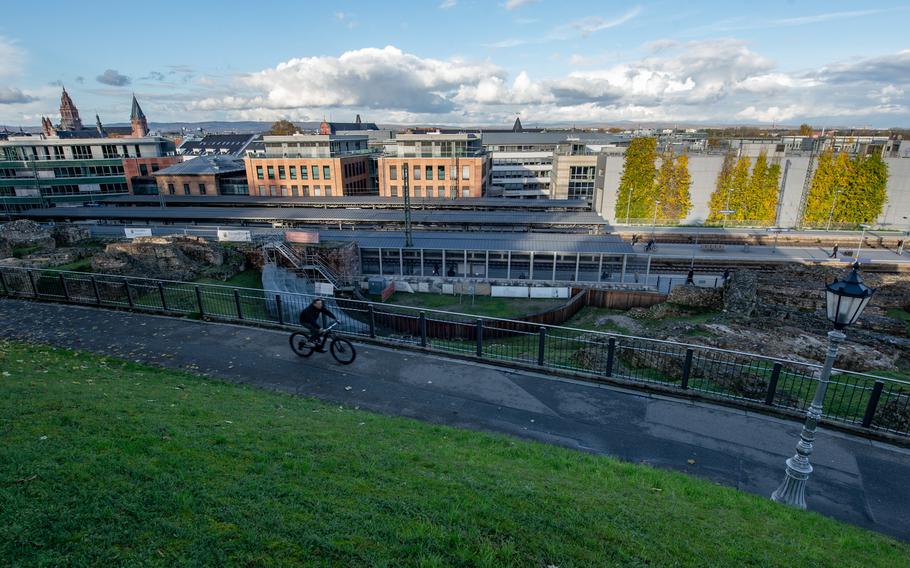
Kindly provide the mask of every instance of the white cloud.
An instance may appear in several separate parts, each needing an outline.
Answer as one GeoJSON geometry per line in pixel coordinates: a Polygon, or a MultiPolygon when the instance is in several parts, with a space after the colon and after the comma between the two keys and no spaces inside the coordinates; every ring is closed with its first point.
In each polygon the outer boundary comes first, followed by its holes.
{"type": "Polygon", "coordinates": [[[627,12],[619,17],[607,20],[599,16],[593,16],[577,20],[570,23],[569,26],[579,32],[584,37],[596,32],[619,26],[636,17],[641,11],[641,7],[635,6],[627,12]]]}
{"type": "Polygon", "coordinates": [[[535,3],[539,0],[505,0],[504,7],[508,10],[512,10],[535,3]]]}
{"type": "Polygon", "coordinates": [[[457,0],[442,0],[442,1],[439,5],[439,9],[447,10],[455,7],[457,3],[457,0]]]}
{"type": "Polygon", "coordinates": [[[25,59],[25,52],[13,41],[0,36],[0,77],[8,77],[21,75],[25,59]]]}

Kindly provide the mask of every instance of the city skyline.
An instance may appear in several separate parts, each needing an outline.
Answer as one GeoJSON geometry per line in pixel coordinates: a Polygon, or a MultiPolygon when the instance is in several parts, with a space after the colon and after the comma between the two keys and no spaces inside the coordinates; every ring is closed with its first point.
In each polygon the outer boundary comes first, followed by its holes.
{"type": "Polygon", "coordinates": [[[67,22],[47,35],[46,16],[18,3],[4,9],[9,16],[0,27],[0,124],[36,126],[43,114],[57,120],[61,85],[65,85],[86,117],[98,113],[106,124],[129,120],[131,93],[135,92],[152,122],[291,119],[296,121],[345,120],[359,113],[371,121],[400,124],[510,124],[518,114],[525,124],[609,123],[760,124],[808,122],[817,126],[910,127],[910,49],[900,31],[909,9],[898,4],[876,3],[859,6],[842,2],[781,2],[737,7],[712,1],[683,7],[665,1],[630,4],[507,0],[500,2],[443,1],[422,3],[303,5],[274,1],[255,5],[228,3],[219,9],[165,2],[146,14],[125,13],[116,3],[100,2],[91,5],[50,3],[56,21],[67,22]]]}

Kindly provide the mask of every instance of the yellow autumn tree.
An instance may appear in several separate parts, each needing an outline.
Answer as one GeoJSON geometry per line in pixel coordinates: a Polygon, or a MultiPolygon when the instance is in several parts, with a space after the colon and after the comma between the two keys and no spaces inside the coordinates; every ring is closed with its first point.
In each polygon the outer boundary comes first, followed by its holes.
{"type": "Polygon", "coordinates": [[[649,218],[653,215],[655,198],[655,181],[656,173],[655,162],[657,155],[655,138],[641,137],[632,139],[626,152],[623,167],[615,208],[615,217],[620,222],[625,220],[649,218]]]}
{"type": "Polygon", "coordinates": [[[657,198],[660,202],[658,218],[670,221],[676,221],[684,219],[692,208],[690,189],[692,181],[688,169],[688,156],[684,154],[673,158],[672,154],[667,154],[663,158],[656,185],[657,198]]]}
{"type": "Polygon", "coordinates": [[[838,203],[847,186],[850,175],[850,163],[849,156],[845,153],[841,153],[835,156],[833,150],[827,149],[818,158],[818,163],[806,199],[806,203],[802,223],[807,226],[826,227],[829,221],[834,221],[838,203]]]}
{"type": "Polygon", "coordinates": [[[747,202],[750,188],[750,159],[744,156],[738,159],[732,173],[731,187],[729,193],[729,209],[735,211],[727,216],[727,220],[736,221],[742,221],[746,220],[743,209],[743,204],[747,202]]]}
{"type": "Polygon", "coordinates": [[[709,199],[709,213],[707,221],[721,221],[723,217],[722,211],[728,208],[731,193],[733,178],[733,172],[736,161],[736,156],[732,153],[727,153],[724,157],[723,163],[717,178],[715,189],[712,193],[709,199]]]}
{"type": "Polygon", "coordinates": [[[763,197],[759,200],[759,204],[754,214],[754,220],[767,223],[771,225],[775,224],[777,217],[777,210],[779,198],[779,191],[781,171],[780,163],[769,165],[764,177],[764,181],[761,192],[763,197]]]}

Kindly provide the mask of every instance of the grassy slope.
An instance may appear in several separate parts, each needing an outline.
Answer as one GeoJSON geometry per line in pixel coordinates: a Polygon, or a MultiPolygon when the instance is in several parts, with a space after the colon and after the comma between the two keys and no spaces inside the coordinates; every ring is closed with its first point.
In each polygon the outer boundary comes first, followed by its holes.
{"type": "Polygon", "coordinates": [[[0,511],[0,563],[22,565],[284,565],[303,561],[314,565],[529,566],[656,565],[729,566],[910,566],[910,547],[881,536],[693,478],[540,444],[378,415],[71,351],[0,343],[0,511]]]}
{"type": "Polygon", "coordinates": [[[195,281],[202,284],[212,284],[230,286],[234,286],[243,288],[262,289],[262,285],[261,272],[254,269],[250,269],[238,273],[225,281],[209,278],[202,278],[195,281]]]}

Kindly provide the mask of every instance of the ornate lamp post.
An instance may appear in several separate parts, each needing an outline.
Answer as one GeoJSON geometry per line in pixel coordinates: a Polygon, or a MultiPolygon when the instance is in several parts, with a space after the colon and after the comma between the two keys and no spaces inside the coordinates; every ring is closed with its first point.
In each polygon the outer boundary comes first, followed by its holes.
{"type": "Polygon", "coordinates": [[[808,410],[806,420],[797,446],[795,455],[787,460],[785,478],[779,487],[772,493],[771,498],[775,501],[803,509],[806,509],[805,487],[813,468],[809,461],[809,456],[812,452],[817,425],[822,415],[822,408],[832,369],[839,346],[846,338],[842,330],[856,321],[870,300],[875,290],[864,285],[859,273],[859,263],[855,263],[846,279],[826,285],[827,317],[832,323],[835,329],[828,332],[829,343],[825,362],[819,376],[814,397],[808,410]]]}

